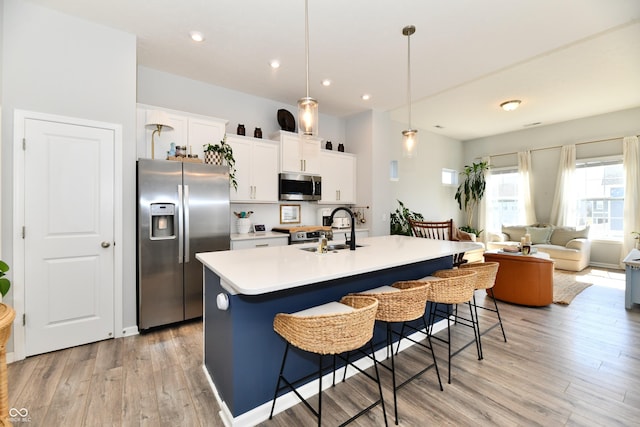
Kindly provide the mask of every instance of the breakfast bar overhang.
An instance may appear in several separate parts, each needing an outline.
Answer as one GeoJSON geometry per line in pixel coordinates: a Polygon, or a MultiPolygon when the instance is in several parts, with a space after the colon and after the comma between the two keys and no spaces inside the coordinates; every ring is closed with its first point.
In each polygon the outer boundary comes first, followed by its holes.
{"type": "MultiPolygon", "coordinates": [[[[357,242],[361,246],[354,251],[346,249],[322,254],[301,250],[301,246],[286,246],[215,252],[196,254],[204,266],[204,353],[205,371],[209,376],[222,409],[221,416],[227,425],[251,425],[265,419],[273,395],[285,343],[273,330],[273,317],[280,312],[290,313],[328,302],[340,300],[342,296],[402,280],[414,280],[428,275],[437,270],[451,268],[453,254],[477,249],[479,245],[472,242],[454,242],[393,235],[367,238],[357,242]]],[[[315,368],[316,361],[301,352],[295,352],[287,367],[301,373],[311,373],[315,368]]]]}

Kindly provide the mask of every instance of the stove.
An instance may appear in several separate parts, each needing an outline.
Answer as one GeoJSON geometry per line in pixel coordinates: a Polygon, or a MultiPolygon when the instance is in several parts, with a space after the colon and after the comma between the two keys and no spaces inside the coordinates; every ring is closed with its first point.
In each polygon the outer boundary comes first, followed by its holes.
{"type": "Polygon", "coordinates": [[[332,232],[331,227],[325,226],[294,226],[288,227],[283,226],[272,228],[272,231],[285,233],[289,234],[289,244],[298,244],[318,242],[320,238],[325,237],[331,240],[332,238],[332,232]]]}

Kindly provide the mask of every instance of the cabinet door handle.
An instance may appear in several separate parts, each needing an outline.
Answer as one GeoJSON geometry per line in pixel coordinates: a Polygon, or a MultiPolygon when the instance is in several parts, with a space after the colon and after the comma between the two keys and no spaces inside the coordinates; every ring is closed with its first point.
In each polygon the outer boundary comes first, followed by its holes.
{"type": "Polygon", "coordinates": [[[300,161],[300,167],[301,171],[304,171],[304,166],[302,158],[300,161]]]}
{"type": "Polygon", "coordinates": [[[268,242],[267,244],[256,244],[255,246],[256,248],[261,247],[267,247],[269,246],[268,242]]]}
{"type": "Polygon", "coordinates": [[[303,160],[303,162],[304,166],[303,171],[306,171],[306,160],[303,160]]]}

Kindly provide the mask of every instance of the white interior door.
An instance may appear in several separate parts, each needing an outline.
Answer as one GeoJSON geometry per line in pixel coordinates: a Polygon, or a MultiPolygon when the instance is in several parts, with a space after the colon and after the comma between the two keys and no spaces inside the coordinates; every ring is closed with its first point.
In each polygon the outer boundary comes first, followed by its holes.
{"type": "Polygon", "coordinates": [[[114,337],[114,154],[115,138],[113,130],[44,120],[26,119],[25,124],[24,203],[25,221],[25,351],[28,356],[114,337]]]}

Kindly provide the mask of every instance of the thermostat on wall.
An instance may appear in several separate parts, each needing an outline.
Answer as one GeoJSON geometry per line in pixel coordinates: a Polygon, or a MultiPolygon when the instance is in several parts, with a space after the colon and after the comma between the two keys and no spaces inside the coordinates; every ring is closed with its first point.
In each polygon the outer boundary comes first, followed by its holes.
{"type": "Polygon", "coordinates": [[[253,224],[254,233],[263,233],[267,230],[266,229],[264,224],[253,224]]]}

